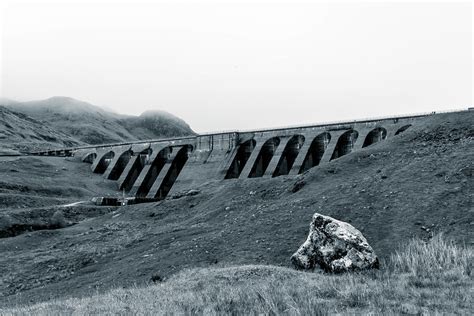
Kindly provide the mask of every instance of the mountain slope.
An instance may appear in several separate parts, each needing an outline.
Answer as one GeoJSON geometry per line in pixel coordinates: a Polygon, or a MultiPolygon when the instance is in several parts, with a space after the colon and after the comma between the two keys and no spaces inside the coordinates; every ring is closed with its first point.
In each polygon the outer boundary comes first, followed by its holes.
{"type": "Polygon", "coordinates": [[[78,141],[90,144],[99,144],[141,140],[146,139],[153,139],[165,137],[190,135],[194,134],[188,125],[183,121],[173,116],[160,113],[136,117],[122,115],[106,111],[89,103],[65,97],[54,97],[44,100],[9,104],[8,107],[13,110],[27,115],[47,125],[55,130],[66,134],[78,141]]]}
{"type": "Polygon", "coordinates": [[[1,146],[0,150],[4,153],[6,149],[23,150],[27,150],[44,149],[52,147],[67,147],[80,145],[84,145],[84,143],[66,134],[59,132],[36,120],[24,114],[12,111],[0,105],[0,136],[1,146]]]}
{"type": "MultiPolygon", "coordinates": [[[[221,181],[198,188],[200,193],[193,196],[167,199],[161,202],[120,207],[111,213],[83,221],[64,229],[36,231],[0,240],[0,266],[4,267],[0,293],[11,304],[23,301],[37,301],[65,295],[89,295],[92,288],[100,291],[119,286],[132,286],[149,282],[152,276],[168,277],[184,269],[197,267],[254,264],[290,265],[290,256],[306,239],[311,218],[315,211],[350,223],[360,230],[382,260],[382,270],[388,256],[413,237],[429,240],[433,233],[442,233],[460,243],[472,244],[474,237],[473,177],[474,171],[474,111],[428,116],[423,124],[410,128],[404,133],[321,166],[313,168],[298,176],[285,176],[268,179],[261,178],[221,181]]],[[[14,178],[30,176],[19,169],[14,178]]],[[[14,217],[16,210],[5,210],[4,214],[14,217]]],[[[79,211],[64,211],[65,216],[79,211]]],[[[21,210],[23,218],[28,211],[21,210]]]]}

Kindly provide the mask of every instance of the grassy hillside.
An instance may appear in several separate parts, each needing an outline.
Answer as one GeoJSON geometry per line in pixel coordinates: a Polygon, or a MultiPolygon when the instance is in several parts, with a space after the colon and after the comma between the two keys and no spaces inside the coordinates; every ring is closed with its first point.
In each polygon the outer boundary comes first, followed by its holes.
{"type": "Polygon", "coordinates": [[[155,280],[159,284],[141,288],[123,289],[116,289],[107,293],[79,299],[60,300],[4,310],[4,314],[26,314],[45,315],[78,313],[83,314],[168,314],[173,315],[191,314],[214,315],[230,314],[235,315],[287,315],[374,314],[469,314],[473,309],[472,291],[474,284],[472,272],[474,256],[473,248],[460,247],[447,242],[439,235],[427,243],[420,240],[413,240],[400,251],[392,255],[385,270],[359,274],[332,275],[321,273],[305,273],[282,267],[250,265],[219,268],[203,268],[183,271],[163,282],[156,275],[155,280]]]}
{"type": "Polygon", "coordinates": [[[0,153],[6,153],[7,150],[44,149],[52,146],[59,147],[83,145],[84,143],[66,134],[56,130],[22,113],[20,113],[10,110],[6,107],[0,106],[0,138],[1,144],[0,153]]]}
{"type": "Polygon", "coordinates": [[[116,183],[105,179],[92,173],[89,164],[73,163],[66,158],[58,157],[0,157],[0,216],[9,210],[25,209],[71,203],[83,200],[89,200],[92,196],[103,195],[119,195],[116,189],[116,183]]]}
{"type": "Polygon", "coordinates": [[[474,111],[430,116],[420,125],[390,139],[311,170],[297,177],[286,176],[270,179],[225,180],[200,187],[197,195],[166,200],[162,202],[121,207],[103,215],[87,219],[67,228],[31,232],[0,240],[0,262],[1,270],[0,296],[4,297],[3,305],[38,301],[61,297],[90,295],[91,291],[102,292],[117,286],[128,287],[145,284],[157,275],[167,279],[184,269],[241,265],[270,265],[289,267],[291,255],[306,238],[311,217],[315,211],[349,222],[362,232],[382,260],[383,271],[390,266],[390,258],[399,247],[415,237],[427,241],[440,232],[457,243],[471,247],[474,237],[472,228],[474,216],[473,202],[474,111]]]}
{"type": "Polygon", "coordinates": [[[79,142],[90,144],[99,144],[160,138],[165,137],[190,135],[194,133],[189,126],[185,122],[170,114],[164,114],[158,111],[152,115],[143,115],[138,117],[121,115],[106,111],[101,108],[85,102],[65,97],[53,97],[45,100],[13,103],[7,105],[10,109],[24,114],[42,123],[52,129],[65,134],[79,142]]]}

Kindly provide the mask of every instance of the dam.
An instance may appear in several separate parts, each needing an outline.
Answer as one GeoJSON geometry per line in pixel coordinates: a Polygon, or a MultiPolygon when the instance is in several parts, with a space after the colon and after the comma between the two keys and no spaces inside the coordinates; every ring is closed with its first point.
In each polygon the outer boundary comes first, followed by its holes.
{"type": "Polygon", "coordinates": [[[129,197],[158,200],[162,200],[170,195],[195,189],[209,181],[234,181],[249,178],[263,178],[298,175],[314,167],[329,163],[333,160],[390,138],[395,137],[434,113],[413,116],[393,117],[356,121],[249,131],[242,131],[214,133],[167,139],[163,139],[126,143],[97,145],[29,153],[35,155],[66,156],[90,164],[91,172],[116,182],[117,188],[129,197]]]}

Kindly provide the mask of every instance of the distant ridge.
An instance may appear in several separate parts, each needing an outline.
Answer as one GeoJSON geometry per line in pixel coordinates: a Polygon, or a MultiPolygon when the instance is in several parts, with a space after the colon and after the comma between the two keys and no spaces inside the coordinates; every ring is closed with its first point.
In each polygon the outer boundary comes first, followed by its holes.
{"type": "Polygon", "coordinates": [[[195,134],[185,121],[167,112],[157,110],[147,111],[138,116],[123,115],[111,112],[93,104],[68,97],[60,96],[55,96],[48,99],[24,102],[18,102],[7,99],[0,99],[0,103],[12,111],[25,115],[43,124],[54,131],[62,133],[78,144],[96,144],[131,141],[166,137],[195,135],[195,134]]]}

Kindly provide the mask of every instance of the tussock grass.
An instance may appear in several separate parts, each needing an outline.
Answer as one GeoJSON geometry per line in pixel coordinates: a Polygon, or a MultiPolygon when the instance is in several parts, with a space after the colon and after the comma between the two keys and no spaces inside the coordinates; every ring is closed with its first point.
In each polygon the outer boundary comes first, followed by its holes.
{"type": "Polygon", "coordinates": [[[447,270],[456,270],[460,269],[459,273],[469,275],[471,274],[472,264],[472,252],[458,246],[444,238],[442,234],[437,235],[428,243],[418,239],[413,240],[405,247],[403,252],[398,252],[392,255],[390,262],[394,271],[399,272],[406,272],[424,276],[442,273],[447,270]]]}
{"type": "Polygon", "coordinates": [[[30,306],[21,306],[0,311],[2,315],[36,314],[47,315],[78,314],[186,314],[220,315],[225,314],[250,315],[300,315],[357,314],[469,314],[473,309],[473,280],[471,274],[474,254],[473,249],[459,246],[447,241],[441,236],[436,236],[427,243],[420,240],[414,240],[407,244],[404,250],[393,255],[385,267],[380,270],[361,273],[334,275],[319,273],[307,273],[281,267],[252,265],[220,268],[206,268],[186,270],[161,283],[143,288],[117,289],[104,294],[83,298],[72,298],[41,303],[30,306]]]}

